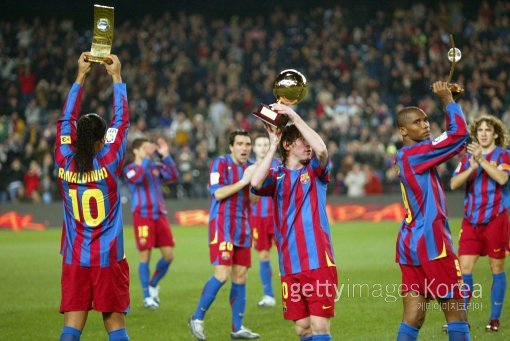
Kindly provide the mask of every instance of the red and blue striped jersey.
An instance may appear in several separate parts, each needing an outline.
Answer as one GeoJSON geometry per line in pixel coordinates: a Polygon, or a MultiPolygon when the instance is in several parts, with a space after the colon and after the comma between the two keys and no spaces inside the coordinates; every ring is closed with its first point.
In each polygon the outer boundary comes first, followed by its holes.
{"type": "Polygon", "coordinates": [[[63,200],[64,216],[61,245],[61,253],[66,264],[78,264],[85,267],[97,266],[106,267],[125,258],[124,251],[122,212],[118,183],[122,170],[122,165],[126,148],[126,141],[129,124],[129,109],[125,83],[114,83],[113,108],[114,112],[113,119],[106,133],[104,146],[95,156],[93,160],[93,169],[85,173],[79,173],[74,159],[75,153],[75,144],[77,136],[77,123],[83,91],[82,87],[78,84],[73,85],[68,95],[67,100],[57,124],[55,159],[58,172],[58,182],[63,200]]]}
{"type": "Polygon", "coordinates": [[[155,220],[161,215],[167,215],[166,207],[161,187],[162,181],[169,182],[176,181],[179,175],[178,170],[174,161],[171,156],[167,156],[160,162],[154,162],[148,158],[144,158],[141,165],[138,165],[134,162],[126,166],[124,171],[131,194],[131,212],[140,214],[143,217],[149,217],[155,220]]]}
{"type": "Polygon", "coordinates": [[[446,106],[447,114],[446,118],[447,130],[434,140],[428,140],[412,145],[405,146],[397,152],[395,162],[401,183],[402,196],[407,213],[401,225],[396,246],[396,261],[401,264],[414,265],[420,265],[422,261],[442,258],[454,252],[447,217],[447,210],[444,191],[442,187],[436,166],[458,154],[464,149],[464,145],[469,136],[465,119],[459,104],[451,103],[446,106]]]}
{"type": "MultiPolygon", "coordinates": [[[[477,171],[472,173],[466,184],[466,191],[464,203],[465,212],[463,217],[468,220],[474,226],[482,224],[487,224],[499,214],[510,208],[510,198],[508,184],[501,186],[484,171],[482,167],[478,167],[477,171]]],[[[493,151],[483,156],[489,163],[510,174],[510,152],[503,148],[496,146],[493,151]]],[[[471,154],[466,153],[455,170],[453,176],[463,172],[470,167],[470,162],[471,154]]]]}
{"type": "MultiPolygon", "coordinates": [[[[261,196],[256,203],[252,205],[251,210],[252,217],[258,217],[262,218],[273,217],[273,201],[271,197],[267,196],[261,196]]],[[[271,168],[275,168],[280,165],[280,161],[274,158],[271,164],[271,168]]]]}
{"type": "Polygon", "coordinates": [[[275,231],[276,243],[279,255],[280,275],[293,274],[325,267],[335,266],[334,252],[332,246],[330,228],[326,210],[326,196],[327,184],[330,180],[330,164],[323,170],[318,159],[315,155],[308,164],[299,170],[291,170],[282,165],[275,168],[271,168],[260,189],[252,189],[253,193],[263,196],[272,196],[274,205],[275,231]]]}
{"type": "Polygon", "coordinates": [[[214,195],[215,191],[222,187],[236,183],[241,180],[245,169],[250,165],[248,163],[242,166],[235,164],[231,156],[228,154],[214,159],[210,168],[210,182],[211,206],[209,216],[209,243],[214,244],[218,242],[229,242],[236,246],[245,247],[251,247],[252,238],[251,233],[251,228],[249,223],[250,209],[249,186],[246,186],[241,190],[227,198],[221,200],[217,200],[214,195]]]}

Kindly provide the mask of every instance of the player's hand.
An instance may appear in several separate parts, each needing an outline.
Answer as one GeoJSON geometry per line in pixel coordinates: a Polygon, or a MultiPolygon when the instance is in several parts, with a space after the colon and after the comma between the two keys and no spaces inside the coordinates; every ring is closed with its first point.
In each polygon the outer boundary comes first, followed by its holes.
{"type": "Polygon", "coordinates": [[[433,91],[442,101],[444,105],[451,103],[454,103],[453,97],[450,89],[447,82],[439,81],[438,81],[432,84],[433,91]]]}
{"type": "Polygon", "coordinates": [[[168,156],[169,154],[169,146],[167,142],[163,139],[162,138],[158,138],[157,141],[157,152],[164,158],[168,156]]]}
{"type": "Polygon", "coordinates": [[[116,55],[112,54],[108,55],[106,55],[107,58],[111,59],[112,63],[110,64],[103,62],[100,64],[104,65],[109,75],[111,75],[114,82],[118,83],[122,82],[121,75],[121,65],[120,61],[116,55]]]}
{"type": "Polygon", "coordinates": [[[76,83],[83,84],[84,81],[91,69],[91,63],[85,61],[85,56],[91,52],[82,52],[78,60],[78,73],[76,83]]]}
{"type": "Polygon", "coordinates": [[[245,186],[251,183],[251,179],[253,176],[258,165],[254,164],[245,169],[241,180],[245,186]]]}
{"type": "Polygon", "coordinates": [[[272,146],[278,147],[279,144],[283,133],[282,128],[276,127],[273,126],[264,122],[264,126],[267,132],[268,132],[270,144],[272,146]]]}
{"type": "Polygon", "coordinates": [[[293,109],[288,106],[279,103],[275,103],[271,105],[272,110],[278,112],[279,114],[283,114],[287,116],[288,116],[289,120],[293,122],[296,118],[299,118],[299,116],[293,109]]]}
{"type": "Polygon", "coordinates": [[[479,165],[479,164],[472,156],[469,160],[470,164],[470,169],[474,171],[474,170],[478,169],[479,165]]]}
{"type": "Polygon", "coordinates": [[[483,156],[482,155],[482,149],[476,142],[472,142],[467,146],[467,150],[472,156],[475,162],[480,163],[481,160],[483,156]]]}

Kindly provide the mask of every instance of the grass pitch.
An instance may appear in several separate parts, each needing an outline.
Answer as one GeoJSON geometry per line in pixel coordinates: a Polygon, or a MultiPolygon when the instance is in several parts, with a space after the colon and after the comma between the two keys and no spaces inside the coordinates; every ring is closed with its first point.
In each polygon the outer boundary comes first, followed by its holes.
{"type": "MultiPolygon", "coordinates": [[[[395,340],[402,313],[402,304],[396,288],[400,282],[400,271],[394,260],[398,223],[390,222],[375,223],[361,222],[352,222],[332,225],[334,246],[338,267],[340,285],[344,284],[341,296],[336,305],[337,316],[332,321],[332,335],[335,340],[395,340]]],[[[60,229],[49,229],[43,232],[26,231],[17,233],[0,230],[0,340],[58,340],[64,319],[59,313],[61,258],[59,254],[60,229]]],[[[207,229],[203,227],[186,228],[173,226],[176,243],[176,257],[167,275],[160,283],[161,307],[154,311],[142,308],[142,296],[138,276],[138,256],[131,227],[125,229],[126,253],[131,269],[131,311],[127,317],[127,329],[131,340],[193,340],[187,326],[187,320],[195,308],[204,283],[212,274],[212,268],[209,264],[207,242],[207,229]]],[[[278,305],[274,308],[257,308],[256,304],[263,294],[258,273],[258,259],[254,251],[253,266],[249,273],[247,309],[244,322],[245,326],[261,334],[263,340],[297,340],[292,323],[283,320],[280,299],[280,284],[277,274],[273,278],[278,305]]],[[[481,258],[475,270],[475,283],[483,284],[483,294],[481,298],[474,300],[474,310],[470,311],[471,338],[481,340],[510,340],[510,298],[506,299],[501,320],[502,326],[500,333],[488,334],[483,330],[490,313],[490,287],[492,280],[487,259],[481,258]]],[[[206,317],[206,333],[209,340],[230,340],[231,315],[228,300],[230,286],[228,282],[221,290],[206,317]]],[[[441,330],[444,321],[443,314],[436,305],[432,304],[420,334],[420,340],[448,340],[441,330]]],[[[107,336],[99,312],[90,312],[81,340],[106,340],[107,336]]],[[[460,221],[451,219],[455,239],[457,239],[460,221]]],[[[152,271],[159,256],[159,250],[154,251],[151,262],[152,271]]],[[[274,272],[278,271],[275,250],[273,254],[272,264],[274,272]]],[[[508,263],[506,269],[509,274],[508,263]]]]}

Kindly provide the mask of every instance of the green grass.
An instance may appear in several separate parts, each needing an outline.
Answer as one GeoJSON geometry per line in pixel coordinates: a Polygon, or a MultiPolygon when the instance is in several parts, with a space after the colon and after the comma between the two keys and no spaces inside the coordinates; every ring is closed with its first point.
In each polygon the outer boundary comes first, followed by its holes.
{"type": "MultiPolygon", "coordinates": [[[[340,283],[345,284],[344,293],[336,305],[337,316],[332,320],[332,333],[335,340],[394,340],[402,314],[402,304],[396,292],[387,291],[368,293],[365,286],[361,295],[357,286],[353,295],[352,290],[355,284],[367,284],[369,289],[378,289],[377,285],[390,289],[400,283],[400,271],[394,260],[395,241],[398,223],[389,222],[379,223],[354,222],[332,226],[340,283]]],[[[58,340],[64,319],[58,312],[60,300],[60,278],[61,258],[59,254],[60,232],[57,228],[41,232],[0,232],[0,340],[58,340]]],[[[161,307],[155,311],[143,310],[138,273],[138,259],[131,228],[126,228],[126,254],[131,267],[131,310],[127,318],[127,329],[132,340],[193,340],[188,330],[186,321],[196,306],[204,283],[212,275],[212,268],[209,264],[208,255],[206,228],[187,228],[173,227],[177,244],[175,260],[168,274],[161,283],[161,307]]],[[[283,320],[280,303],[273,309],[258,309],[256,304],[261,295],[261,287],[258,274],[258,263],[253,253],[254,266],[248,279],[248,297],[245,326],[261,334],[263,340],[296,340],[292,323],[283,320]]],[[[475,272],[475,282],[480,282],[484,286],[483,297],[475,301],[478,305],[477,310],[470,312],[472,339],[485,340],[510,340],[510,299],[506,299],[502,319],[502,330],[497,334],[487,334],[484,330],[490,311],[490,288],[491,278],[487,259],[481,258],[475,272]]],[[[228,283],[220,292],[206,317],[206,329],[208,340],[229,340],[231,312],[228,301],[229,287],[228,283]]],[[[428,312],[427,320],[420,334],[420,340],[438,339],[447,340],[441,329],[444,319],[441,312],[436,308],[428,312]]],[[[91,312],[81,340],[107,340],[99,312],[91,312]]],[[[279,279],[275,276],[274,283],[278,296],[280,288],[279,279]]],[[[157,249],[151,263],[153,267],[159,255],[157,249]]],[[[457,228],[461,222],[457,220],[452,220],[451,225],[457,228]]],[[[273,254],[273,269],[277,269],[276,255],[273,254]]]]}

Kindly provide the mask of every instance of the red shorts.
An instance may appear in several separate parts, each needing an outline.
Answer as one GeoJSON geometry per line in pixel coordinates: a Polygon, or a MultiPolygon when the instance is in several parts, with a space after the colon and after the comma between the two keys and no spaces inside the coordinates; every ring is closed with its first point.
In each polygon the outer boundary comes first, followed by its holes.
{"type": "Polygon", "coordinates": [[[492,258],[505,258],[509,245],[509,223],[508,212],[504,211],[487,224],[474,227],[465,217],[462,222],[462,226],[459,238],[459,255],[476,255],[485,256],[487,255],[492,258]]]}
{"type": "Polygon", "coordinates": [[[218,242],[214,244],[209,244],[210,252],[210,258],[211,264],[216,265],[238,265],[247,267],[251,267],[251,247],[244,247],[234,246],[232,243],[223,241],[224,242],[218,242]]]}
{"type": "Polygon", "coordinates": [[[127,313],[129,310],[130,299],[129,294],[129,267],[127,261],[124,259],[107,267],[85,267],[78,265],[71,265],[63,263],[62,268],[62,297],[60,309],[61,313],[73,311],[87,311],[93,309],[100,312],[119,312],[127,313]]]}
{"type": "Polygon", "coordinates": [[[168,246],[172,247],[175,245],[171,229],[166,216],[160,215],[157,220],[155,220],[149,217],[143,217],[138,213],[134,213],[133,220],[136,244],[139,251],[148,250],[152,248],[156,248],[168,246]]]}
{"type": "Polygon", "coordinates": [[[294,321],[308,317],[312,315],[321,317],[330,318],[335,316],[334,303],[335,305],[338,282],[336,267],[328,267],[305,271],[300,273],[287,275],[281,277],[282,289],[282,303],[284,319],[294,321]]]}
{"type": "Polygon", "coordinates": [[[255,250],[260,251],[266,250],[267,251],[271,249],[272,243],[274,239],[274,219],[271,215],[270,217],[252,217],[250,223],[253,233],[254,242],[254,246],[255,250]]]}
{"type": "Polygon", "coordinates": [[[458,299],[466,297],[470,294],[463,285],[462,275],[458,259],[455,254],[451,254],[446,257],[434,260],[422,262],[420,266],[413,266],[400,264],[402,275],[402,284],[401,293],[416,292],[430,299],[439,298],[447,299],[452,298],[458,299]]]}

